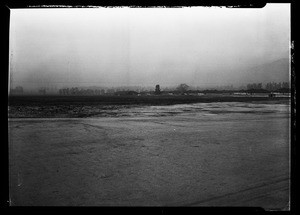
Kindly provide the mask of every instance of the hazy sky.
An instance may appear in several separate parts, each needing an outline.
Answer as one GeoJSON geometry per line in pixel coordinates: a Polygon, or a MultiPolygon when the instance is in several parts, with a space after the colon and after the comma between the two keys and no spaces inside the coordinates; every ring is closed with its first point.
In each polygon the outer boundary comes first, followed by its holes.
{"type": "Polygon", "coordinates": [[[106,86],[133,85],[156,85],[169,86],[184,83],[192,85],[207,86],[213,84],[233,84],[246,82],[238,78],[248,69],[277,59],[289,57],[290,25],[290,4],[268,4],[263,9],[206,7],[178,8],[101,8],[79,9],[11,9],[10,47],[11,75],[13,82],[13,86],[21,85],[25,87],[40,86],[44,84],[61,87],[73,84],[73,86],[95,85],[106,86]]]}

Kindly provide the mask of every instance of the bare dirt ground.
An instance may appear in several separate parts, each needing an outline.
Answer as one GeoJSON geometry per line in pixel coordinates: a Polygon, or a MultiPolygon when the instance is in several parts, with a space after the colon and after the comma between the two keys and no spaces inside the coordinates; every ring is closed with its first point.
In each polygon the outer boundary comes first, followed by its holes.
{"type": "Polygon", "coordinates": [[[143,111],[146,106],[161,106],[181,104],[204,103],[227,102],[241,102],[250,103],[254,102],[259,103],[259,102],[276,103],[289,103],[290,98],[286,96],[268,97],[268,94],[262,95],[253,95],[243,96],[215,94],[209,94],[211,95],[195,96],[126,96],[57,96],[53,95],[39,96],[9,96],[9,118],[75,118],[98,117],[131,116],[126,109],[142,107],[143,111]]]}
{"type": "Polygon", "coordinates": [[[197,104],[162,107],[143,107],[131,110],[132,116],[67,119],[9,119],[10,179],[10,193],[11,205],[103,206],[256,206],[276,210],[287,210],[289,203],[290,150],[289,135],[289,126],[290,122],[289,105],[281,104],[209,103],[211,104],[197,104]]]}

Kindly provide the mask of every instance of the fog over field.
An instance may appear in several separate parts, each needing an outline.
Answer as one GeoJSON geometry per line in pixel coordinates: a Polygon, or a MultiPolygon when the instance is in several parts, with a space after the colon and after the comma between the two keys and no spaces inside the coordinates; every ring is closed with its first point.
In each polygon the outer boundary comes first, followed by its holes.
{"type": "Polygon", "coordinates": [[[251,82],[289,81],[290,16],[290,4],[268,4],[263,8],[231,8],[209,7],[175,8],[125,8],[53,9],[11,9],[10,38],[10,69],[11,87],[22,86],[26,89],[31,89],[47,86],[57,87],[74,86],[153,86],[157,84],[164,86],[171,86],[185,83],[195,86],[207,86],[232,84],[239,85],[251,82]]]}

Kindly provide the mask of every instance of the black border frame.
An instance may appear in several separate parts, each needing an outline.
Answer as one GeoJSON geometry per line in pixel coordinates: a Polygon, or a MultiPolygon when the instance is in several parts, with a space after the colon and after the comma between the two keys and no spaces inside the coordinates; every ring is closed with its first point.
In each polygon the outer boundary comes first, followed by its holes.
{"type": "Polygon", "coordinates": [[[2,133],[5,140],[1,145],[2,149],[1,151],[4,155],[1,156],[1,161],[2,169],[5,175],[1,184],[1,200],[0,207],[8,208],[16,212],[22,210],[26,211],[33,209],[41,209],[44,211],[53,212],[53,209],[62,209],[63,212],[67,209],[71,209],[77,212],[83,212],[83,209],[100,209],[105,212],[119,212],[124,213],[128,212],[147,213],[158,213],[162,214],[173,213],[191,213],[193,214],[201,212],[232,212],[255,213],[261,214],[265,212],[262,208],[230,207],[15,207],[11,207],[8,202],[9,198],[9,188],[8,149],[8,109],[8,97],[6,93],[8,89],[9,49],[9,31],[10,9],[23,8],[54,8],[68,7],[83,8],[92,6],[101,7],[119,7],[123,6],[136,7],[169,7],[214,6],[221,6],[243,8],[261,8],[267,3],[291,3],[291,80],[291,147],[290,151],[291,171],[291,194],[290,211],[285,211],[289,213],[296,211],[296,192],[297,188],[296,177],[296,92],[296,73],[295,69],[296,59],[295,45],[296,31],[296,5],[295,0],[291,1],[261,1],[257,2],[253,1],[213,1],[203,0],[198,2],[194,1],[156,0],[145,4],[137,1],[113,1],[105,0],[100,3],[95,1],[80,1],[36,0],[20,1],[14,0],[10,1],[6,0],[0,5],[2,36],[1,45],[2,49],[1,64],[2,69],[1,76],[1,93],[3,94],[0,111],[1,115],[1,121],[3,125],[2,133]]]}

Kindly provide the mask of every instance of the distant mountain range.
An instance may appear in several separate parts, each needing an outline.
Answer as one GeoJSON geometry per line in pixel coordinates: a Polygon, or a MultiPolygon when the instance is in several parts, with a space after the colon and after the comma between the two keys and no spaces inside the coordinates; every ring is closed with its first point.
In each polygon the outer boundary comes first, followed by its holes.
{"type": "Polygon", "coordinates": [[[281,58],[283,59],[278,59],[278,60],[267,63],[248,69],[243,78],[246,83],[257,82],[255,83],[259,82],[264,84],[270,82],[289,82],[290,80],[290,76],[289,72],[290,66],[290,60],[287,58],[281,58]]]}

